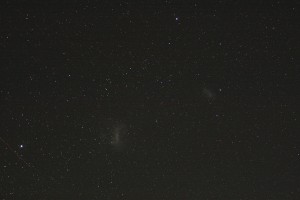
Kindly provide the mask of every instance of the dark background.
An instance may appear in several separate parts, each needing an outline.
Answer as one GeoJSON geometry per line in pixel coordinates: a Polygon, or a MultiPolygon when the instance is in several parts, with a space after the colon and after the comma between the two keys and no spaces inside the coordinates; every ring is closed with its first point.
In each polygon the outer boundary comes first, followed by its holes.
{"type": "Polygon", "coordinates": [[[0,198],[5,199],[149,199],[153,200],[168,199],[279,199],[298,199],[300,191],[300,169],[299,124],[297,114],[299,106],[299,93],[297,89],[299,74],[299,1],[206,1],[175,2],[171,0],[159,1],[120,2],[104,1],[24,1],[1,1],[0,6],[0,152],[0,198]]]}

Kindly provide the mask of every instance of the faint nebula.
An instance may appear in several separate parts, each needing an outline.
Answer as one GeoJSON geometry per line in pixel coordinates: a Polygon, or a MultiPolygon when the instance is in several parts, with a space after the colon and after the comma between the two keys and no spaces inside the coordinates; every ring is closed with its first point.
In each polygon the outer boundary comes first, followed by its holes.
{"type": "Polygon", "coordinates": [[[125,124],[119,123],[115,125],[112,130],[111,140],[111,144],[115,150],[121,150],[125,147],[124,136],[127,132],[125,124]]]}
{"type": "Polygon", "coordinates": [[[212,90],[207,88],[203,88],[202,93],[204,97],[210,101],[214,100],[216,96],[216,95],[212,90]]]}

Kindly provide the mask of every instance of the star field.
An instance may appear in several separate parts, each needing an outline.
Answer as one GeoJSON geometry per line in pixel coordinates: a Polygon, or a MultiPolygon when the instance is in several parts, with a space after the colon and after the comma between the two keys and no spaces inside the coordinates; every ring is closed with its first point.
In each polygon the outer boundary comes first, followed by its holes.
{"type": "Polygon", "coordinates": [[[3,1],[0,5],[0,106],[0,199],[54,199],[58,200],[127,199],[164,200],[201,199],[300,199],[300,151],[298,131],[299,94],[297,89],[299,74],[299,3],[295,1],[252,1],[178,2],[169,0],[150,2],[118,1],[69,1],[3,1]]]}

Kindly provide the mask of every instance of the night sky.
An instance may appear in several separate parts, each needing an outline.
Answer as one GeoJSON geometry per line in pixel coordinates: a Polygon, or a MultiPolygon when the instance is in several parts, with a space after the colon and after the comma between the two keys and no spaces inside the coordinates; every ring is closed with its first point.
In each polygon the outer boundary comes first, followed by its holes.
{"type": "Polygon", "coordinates": [[[299,5],[298,1],[215,1],[188,1],[176,2],[171,0],[157,1],[111,1],[107,0],[65,1],[4,1],[0,4],[0,198],[4,200],[94,200],[102,199],[155,200],[198,200],[205,199],[236,200],[271,200],[300,199],[300,149],[298,113],[300,96],[297,87],[299,76],[299,5]]]}

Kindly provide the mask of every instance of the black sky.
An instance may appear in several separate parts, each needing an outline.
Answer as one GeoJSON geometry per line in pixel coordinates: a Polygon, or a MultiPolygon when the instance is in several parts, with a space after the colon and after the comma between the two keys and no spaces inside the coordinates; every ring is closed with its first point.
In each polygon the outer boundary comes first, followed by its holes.
{"type": "Polygon", "coordinates": [[[174,200],[191,199],[298,199],[300,192],[299,174],[300,170],[299,124],[297,114],[299,110],[299,93],[297,86],[299,75],[299,3],[295,1],[210,1],[206,3],[198,1],[180,2],[170,0],[160,1],[124,1],[120,2],[104,1],[22,1],[1,1],[0,6],[0,150],[0,199],[87,199],[140,199],[151,200],[170,199],[174,200]]]}

